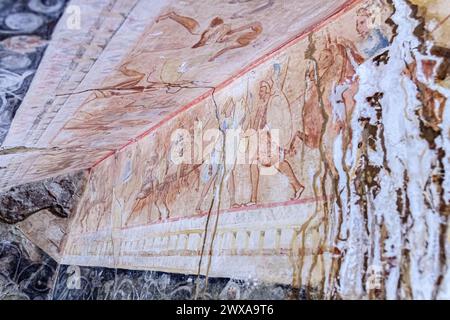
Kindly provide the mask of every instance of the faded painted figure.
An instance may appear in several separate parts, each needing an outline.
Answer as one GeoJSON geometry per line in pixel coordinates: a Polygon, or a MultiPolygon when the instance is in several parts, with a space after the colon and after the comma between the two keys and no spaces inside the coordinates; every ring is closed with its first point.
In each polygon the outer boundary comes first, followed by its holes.
{"type": "Polygon", "coordinates": [[[286,157],[288,149],[292,139],[292,115],[290,103],[283,91],[285,83],[288,67],[288,63],[282,73],[280,64],[274,64],[272,75],[266,80],[260,82],[257,105],[251,119],[247,130],[250,144],[257,142],[257,147],[250,151],[250,159],[251,197],[248,205],[258,204],[258,190],[261,170],[269,170],[268,168],[274,169],[278,172],[287,177],[293,190],[293,195],[290,200],[299,199],[305,188],[299,181],[296,176],[291,165],[286,157]],[[274,133],[278,133],[276,140],[274,133]]]}
{"type": "Polygon", "coordinates": [[[230,97],[220,109],[219,116],[218,131],[215,132],[221,134],[211,137],[205,136],[204,140],[208,141],[212,137],[211,150],[206,150],[204,157],[204,161],[201,166],[200,177],[201,181],[204,185],[196,206],[196,212],[201,212],[203,203],[211,191],[215,195],[218,190],[218,184],[222,182],[218,179],[223,179],[227,184],[227,189],[229,193],[231,207],[236,207],[241,206],[236,203],[235,194],[235,172],[238,158],[239,146],[239,140],[237,143],[230,134],[235,130],[241,129],[245,121],[247,108],[244,98],[237,103],[230,97]]]}
{"type": "Polygon", "coordinates": [[[253,22],[234,29],[231,24],[227,23],[220,17],[213,18],[207,27],[203,31],[199,33],[200,25],[195,19],[189,17],[183,16],[172,11],[161,16],[156,20],[159,22],[168,19],[172,20],[184,27],[187,31],[193,35],[199,35],[200,39],[191,48],[199,48],[207,45],[220,44],[226,44],[223,48],[210,57],[208,61],[213,61],[225,53],[231,50],[246,47],[259,37],[263,30],[262,24],[259,22],[253,22]]]}
{"type": "Polygon", "coordinates": [[[296,132],[290,147],[292,153],[296,152],[296,145],[299,138],[309,148],[321,150],[322,157],[333,176],[338,176],[333,163],[333,144],[336,137],[342,131],[348,144],[351,139],[351,131],[350,127],[351,115],[355,105],[354,96],[358,89],[358,82],[355,69],[364,60],[355,47],[351,42],[341,38],[332,39],[328,35],[323,44],[316,42],[311,38],[307,55],[308,66],[305,76],[305,91],[302,112],[303,129],[296,132]],[[319,50],[318,55],[315,50],[319,50]]]}
{"type": "MultiPolygon", "coordinates": [[[[199,186],[199,165],[184,163],[179,164],[174,162],[171,158],[171,152],[175,149],[184,152],[188,151],[184,147],[188,143],[179,137],[169,146],[165,141],[159,140],[156,148],[160,151],[151,158],[151,160],[145,163],[145,170],[142,184],[133,202],[134,204],[128,220],[132,221],[141,214],[146,214],[148,222],[152,222],[165,220],[171,217],[171,205],[176,199],[179,193],[192,187],[198,192],[199,186]],[[153,216],[153,211],[156,211],[156,217],[153,216]]],[[[185,155],[181,154],[178,156],[182,157],[185,155]]]]}

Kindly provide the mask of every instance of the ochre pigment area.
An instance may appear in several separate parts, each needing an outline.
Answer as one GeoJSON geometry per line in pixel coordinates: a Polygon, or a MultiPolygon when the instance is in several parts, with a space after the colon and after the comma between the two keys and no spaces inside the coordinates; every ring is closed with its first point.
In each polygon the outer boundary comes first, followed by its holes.
{"type": "MultiPolygon", "coordinates": [[[[294,7],[285,1],[136,1],[99,1],[96,6],[85,0],[70,1],[91,14],[75,37],[65,23],[68,13],[61,19],[42,64],[14,120],[0,152],[2,199],[16,190],[76,173],[87,174],[77,188],[82,191],[66,218],[52,216],[53,207],[1,211],[22,219],[35,212],[17,227],[62,265],[54,295],[63,299],[94,294],[87,289],[77,293],[64,287],[75,271],[84,274],[120,274],[119,278],[139,282],[138,272],[149,272],[151,281],[166,281],[175,293],[177,281],[189,281],[189,298],[236,298],[239,293],[248,299],[266,289],[270,297],[320,299],[450,299],[450,229],[448,225],[450,190],[450,6],[448,0],[404,0],[298,1],[294,7]],[[261,282],[265,288],[252,291],[242,283],[261,282]],[[42,221],[55,228],[46,229],[42,221]]],[[[96,294],[116,299],[105,282],[96,294]]],[[[170,298],[172,293],[159,293],[157,297],[170,298]]]]}

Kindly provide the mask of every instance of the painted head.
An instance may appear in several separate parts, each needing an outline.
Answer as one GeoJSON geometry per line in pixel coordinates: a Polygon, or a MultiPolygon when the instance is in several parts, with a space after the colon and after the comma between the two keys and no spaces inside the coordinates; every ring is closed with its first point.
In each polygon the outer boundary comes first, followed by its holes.
{"type": "Polygon", "coordinates": [[[223,19],[219,17],[214,17],[216,18],[213,18],[210,24],[210,27],[213,28],[220,25],[224,23],[223,19]]]}
{"type": "Polygon", "coordinates": [[[366,8],[361,8],[357,11],[356,26],[356,30],[360,36],[365,37],[368,35],[371,29],[371,12],[366,8]]]}
{"type": "Polygon", "coordinates": [[[226,118],[232,117],[231,116],[233,112],[235,107],[235,103],[233,99],[231,98],[229,98],[226,102],[222,109],[222,115],[226,118]]]}
{"type": "Polygon", "coordinates": [[[266,101],[268,101],[272,93],[273,82],[271,80],[269,81],[264,80],[260,82],[259,92],[259,96],[261,100],[266,101]]]}

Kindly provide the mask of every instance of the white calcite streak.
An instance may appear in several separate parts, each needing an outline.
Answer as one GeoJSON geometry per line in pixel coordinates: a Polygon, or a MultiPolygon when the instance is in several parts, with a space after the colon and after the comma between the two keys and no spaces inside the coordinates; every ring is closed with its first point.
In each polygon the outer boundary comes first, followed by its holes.
{"type": "Polygon", "coordinates": [[[341,238],[347,234],[348,239],[337,244],[344,253],[341,264],[338,291],[343,298],[369,298],[371,290],[384,290],[386,299],[407,298],[422,299],[449,298],[449,274],[446,266],[449,261],[441,261],[443,251],[448,258],[449,248],[442,248],[441,238],[447,224],[446,216],[440,210],[441,201],[449,201],[449,108],[450,94],[448,90],[426,78],[421,67],[424,60],[435,60],[428,49],[420,50],[422,42],[413,33],[419,22],[413,16],[413,11],[405,0],[393,0],[395,11],[391,18],[396,27],[394,38],[388,49],[388,62],[378,64],[371,60],[366,61],[356,69],[359,80],[359,90],[355,97],[356,104],[351,123],[353,133],[351,147],[343,153],[342,136],[335,140],[334,160],[339,176],[340,199],[345,205],[341,238]],[[418,82],[446,97],[445,113],[441,124],[442,134],[435,139],[436,146],[432,148],[422,135],[418,112],[424,105],[418,97],[418,82]],[[442,151],[446,152],[442,160],[445,173],[443,186],[445,196],[440,200],[438,187],[433,181],[434,176],[439,174],[439,155],[442,151]],[[366,171],[376,167],[375,174],[370,178],[375,184],[365,183],[363,193],[358,188],[359,170],[366,171]],[[376,135],[368,136],[368,126],[376,127],[376,135]],[[352,176],[350,180],[342,165],[342,157],[352,176]],[[440,285],[440,275],[446,271],[445,281],[440,285]],[[379,282],[370,283],[377,275],[384,279],[379,282]],[[367,147],[373,138],[375,147],[367,147]]]}

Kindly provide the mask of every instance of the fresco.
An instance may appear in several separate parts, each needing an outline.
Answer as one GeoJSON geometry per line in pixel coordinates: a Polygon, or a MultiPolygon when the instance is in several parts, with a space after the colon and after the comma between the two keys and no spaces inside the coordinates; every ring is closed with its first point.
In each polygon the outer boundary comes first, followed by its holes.
{"type": "MultiPolygon", "coordinates": [[[[72,221],[63,263],[72,264],[154,270],[240,279],[251,276],[267,283],[277,283],[302,288],[316,288],[321,298],[396,298],[430,298],[446,295],[444,276],[446,263],[437,253],[447,251],[446,225],[448,190],[442,174],[449,162],[445,152],[449,137],[442,136],[448,92],[447,87],[439,85],[435,73],[443,62],[425,48],[425,39],[431,39],[433,35],[423,28],[423,38],[417,36],[420,23],[415,17],[419,7],[403,2],[364,1],[313,33],[307,34],[288,47],[270,56],[222,90],[214,90],[209,96],[95,166],[82,207],[72,221]],[[233,140],[227,133],[239,128],[238,138],[233,140]],[[418,153],[411,154],[408,144],[414,144],[418,153]],[[115,172],[108,180],[103,179],[107,172],[115,172]],[[89,218],[99,223],[81,223],[89,218]],[[96,209],[97,202],[108,208],[96,209]],[[433,248],[426,245],[430,241],[436,244],[433,248]],[[419,226],[428,224],[427,231],[419,226]]],[[[163,17],[186,28],[197,28],[195,21],[171,13],[163,17]]]]}
{"type": "Polygon", "coordinates": [[[3,148],[10,149],[20,146],[28,147],[25,151],[0,156],[0,166],[6,168],[0,172],[0,188],[41,179],[46,176],[66,173],[72,170],[89,168],[122,147],[141,134],[158,126],[165,118],[172,117],[202,96],[208,96],[213,87],[223,86],[255,61],[302,33],[318,25],[326,18],[336,14],[354,1],[302,1],[294,10],[283,1],[208,1],[207,6],[197,1],[100,0],[95,2],[84,0],[73,0],[69,6],[78,10],[68,10],[60,20],[47,54],[5,140],[3,148]],[[74,23],[78,18],[81,22],[79,27],[74,23]]]}
{"type": "MultiPolygon", "coordinates": [[[[98,49],[77,55],[80,60],[67,71],[71,56],[52,70],[45,61],[40,70],[41,79],[66,69],[68,78],[52,77],[56,94],[38,95],[38,81],[31,90],[5,141],[12,149],[20,140],[30,144],[27,151],[0,155],[0,162],[10,174],[2,178],[3,185],[23,182],[86,168],[90,176],[74,213],[64,222],[64,236],[54,234],[58,249],[51,249],[61,264],[53,299],[145,299],[266,297],[317,299],[450,299],[450,230],[448,226],[450,196],[449,91],[448,35],[450,10],[446,0],[374,0],[323,2],[302,1],[295,10],[282,1],[226,1],[214,12],[215,1],[200,11],[200,2],[156,1],[149,17],[148,1],[118,1],[110,7],[107,0],[91,11],[125,13],[98,23],[93,18],[83,30],[96,30],[92,39],[98,49]],[[81,291],[71,289],[74,274],[79,276],[81,291]],[[79,57],[94,57],[91,65],[79,57]],[[44,112],[41,102],[48,101],[48,110],[44,112]],[[249,286],[253,281],[260,285],[259,290],[249,286]]],[[[73,52],[77,46],[69,41],[62,51],[73,52]]]]}

